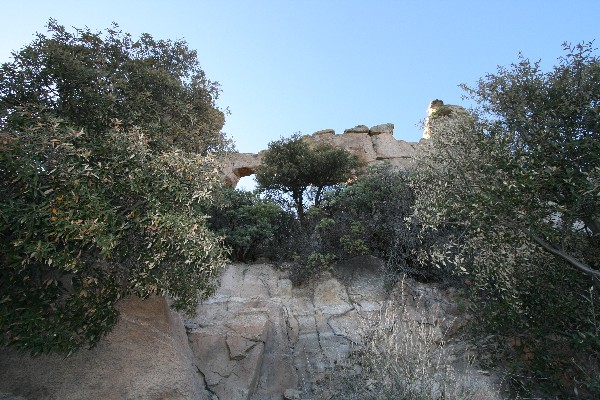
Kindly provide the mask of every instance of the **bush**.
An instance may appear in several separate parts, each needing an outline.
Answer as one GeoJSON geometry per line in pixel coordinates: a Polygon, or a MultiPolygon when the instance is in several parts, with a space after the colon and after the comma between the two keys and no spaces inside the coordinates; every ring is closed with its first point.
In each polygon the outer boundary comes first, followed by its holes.
{"type": "Polygon", "coordinates": [[[0,320],[0,345],[16,346],[34,354],[51,351],[69,353],[82,346],[93,346],[117,323],[116,301],[128,295],[170,294],[177,309],[193,312],[199,300],[215,291],[217,274],[226,261],[220,239],[208,230],[199,205],[211,201],[211,193],[219,180],[212,152],[226,143],[221,132],[223,113],[214,106],[219,87],[205,78],[194,53],[183,42],[155,41],[147,34],[136,41],[113,28],[97,34],[86,29],[70,33],[54,21],[49,22],[50,37],[39,34],[33,43],[13,55],[14,61],[2,65],[0,72],[0,320]]]}
{"type": "Polygon", "coordinates": [[[342,367],[333,376],[330,386],[335,392],[334,399],[404,399],[409,400],[416,399],[462,399],[485,400],[500,399],[499,392],[483,379],[474,375],[473,367],[468,366],[465,371],[458,371],[451,365],[457,354],[440,338],[438,327],[416,320],[427,321],[429,317],[424,309],[418,307],[419,317],[407,311],[405,306],[392,302],[375,318],[366,320],[361,333],[362,342],[350,359],[350,363],[360,365],[360,374],[342,367]]]}
{"type": "Polygon", "coordinates": [[[599,347],[591,340],[585,350],[575,350],[568,339],[593,331],[588,302],[583,299],[591,285],[600,288],[600,115],[597,108],[600,95],[600,58],[590,42],[573,46],[564,44],[565,54],[554,67],[546,71],[539,64],[520,56],[517,62],[479,80],[474,88],[464,87],[476,106],[470,113],[453,113],[430,120],[431,139],[421,145],[417,154],[414,184],[416,196],[415,213],[423,225],[436,229],[454,227],[446,241],[429,249],[431,260],[453,266],[456,273],[469,281],[482,319],[478,325],[485,336],[526,337],[530,354],[525,362],[515,363],[515,376],[529,376],[531,381],[555,390],[561,386],[560,394],[565,397],[578,390],[580,397],[586,396],[578,383],[584,375],[593,375],[598,369],[599,347]],[[580,351],[589,354],[588,361],[573,363],[580,351]],[[549,349],[546,344],[562,337],[556,349],[549,349]]]}
{"type": "Polygon", "coordinates": [[[442,238],[441,232],[423,231],[416,219],[411,218],[415,199],[409,174],[387,164],[374,165],[352,184],[336,192],[329,193],[322,207],[322,212],[330,222],[321,232],[321,238],[330,250],[341,258],[364,254],[371,254],[385,260],[390,279],[394,280],[406,273],[423,280],[440,279],[446,276],[446,272],[421,261],[421,249],[442,238]]]}
{"type": "Polygon", "coordinates": [[[345,150],[323,143],[312,145],[297,134],[289,138],[271,142],[256,173],[256,179],[258,183],[258,190],[275,200],[287,211],[294,210],[300,222],[304,222],[304,216],[307,209],[312,205],[318,206],[326,190],[346,181],[353,176],[355,170],[359,165],[357,157],[345,150]]]}
{"type": "Polygon", "coordinates": [[[278,235],[286,218],[279,205],[269,200],[262,199],[254,193],[230,189],[223,189],[214,204],[207,211],[210,217],[209,222],[210,228],[225,238],[225,244],[232,250],[231,257],[235,260],[244,262],[254,260],[261,256],[272,257],[279,239],[278,235]]]}
{"type": "MultiPolygon", "coordinates": [[[[363,175],[350,185],[340,185],[324,193],[324,199],[320,206],[311,208],[306,214],[302,224],[297,224],[293,229],[293,240],[287,242],[287,256],[296,262],[293,268],[293,274],[295,281],[299,282],[315,273],[316,269],[306,269],[310,257],[314,259],[316,254],[327,256],[328,262],[320,265],[332,265],[334,262],[356,256],[370,254],[385,260],[390,283],[406,273],[423,280],[449,279],[447,270],[438,268],[430,263],[423,262],[422,249],[437,241],[443,240],[443,231],[424,231],[415,219],[411,219],[414,196],[408,174],[387,164],[374,165],[363,175]]],[[[329,269],[323,267],[316,270],[329,269]]]]}

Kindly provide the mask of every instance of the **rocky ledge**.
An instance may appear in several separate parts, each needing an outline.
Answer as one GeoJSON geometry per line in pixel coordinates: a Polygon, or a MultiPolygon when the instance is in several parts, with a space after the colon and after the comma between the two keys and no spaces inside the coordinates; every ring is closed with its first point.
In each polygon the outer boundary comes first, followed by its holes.
{"type": "MultiPolygon", "coordinates": [[[[334,274],[326,273],[316,276],[304,286],[293,287],[286,271],[269,264],[232,264],[222,274],[220,287],[214,296],[198,306],[196,317],[182,320],[178,314],[170,310],[164,298],[155,297],[145,300],[126,298],[120,305],[121,317],[115,329],[92,350],[81,350],[67,359],[52,354],[33,358],[8,349],[0,349],[0,400],[97,398],[102,399],[181,400],[187,399],[232,400],[300,400],[333,398],[332,376],[347,371],[361,379],[361,368],[350,355],[361,347],[364,329],[375,324],[390,304],[400,304],[403,318],[428,329],[435,341],[446,341],[466,324],[468,317],[458,305],[454,291],[408,279],[389,291],[385,289],[381,261],[371,257],[358,257],[337,265],[334,274]]],[[[466,365],[472,354],[463,342],[456,340],[451,361],[457,372],[469,368],[484,381],[490,379],[466,365]]],[[[476,397],[483,399],[495,399],[493,393],[476,397]]]]}
{"type": "MultiPolygon", "coordinates": [[[[380,261],[371,257],[360,257],[336,266],[335,277],[328,272],[302,287],[293,287],[285,272],[267,264],[236,264],[229,266],[222,276],[221,286],[216,295],[197,307],[197,316],[185,322],[195,365],[213,399],[225,400],[326,399],[334,396],[326,385],[337,365],[346,361],[350,353],[361,345],[361,331],[378,317],[392,296],[404,303],[406,316],[424,324],[429,324],[440,341],[447,334],[452,334],[465,325],[466,319],[452,299],[454,292],[408,280],[392,292],[386,291],[380,261]],[[428,313],[422,313],[424,306],[428,313]]],[[[463,352],[462,362],[469,355],[463,352]]]]}

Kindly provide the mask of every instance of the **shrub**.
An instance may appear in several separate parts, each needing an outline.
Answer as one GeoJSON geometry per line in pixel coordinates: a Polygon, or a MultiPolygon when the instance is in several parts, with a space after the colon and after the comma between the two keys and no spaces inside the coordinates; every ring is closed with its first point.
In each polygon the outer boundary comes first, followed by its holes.
{"type": "Polygon", "coordinates": [[[0,302],[0,345],[11,345],[34,354],[51,351],[69,353],[82,346],[94,346],[117,321],[116,301],[128,295],[170,294],[177,309],[193,312],[199,300],[211,294],[216,286],[216,276],[226,261],[220,240],[207,229],[199,204],[211,201],[211,192],[218,182],[213,152],[226,143],[221,132],[223,113],[214,106],[219,87],[205,78],[194,53],[184,42],[156,41],[146,34],[136,41],[114,27],[98,34],[85,29],[71,33],[54,21],[49,22],[50,37],[39,34],[34,42],[13,55],[14,59],[0,68],[0,302]]]}
{"type": "Polygon", "coordinates": [[[285,215],[279,206],[270,200],[262,199],[254,193],[224,188],[212,206],[207,211],[210,217],[209,222],[210,228],[225,238],[225,243],[232,251],[231,255],[233,260],[244,261],[254,260],[261,256],[272,256],[279,238],[277,233],[283,228],[280,224],[285,223],[285,215]]]}
{"type": "Polygon", "coordinates": [[[362,341],[349,360],[351,365],[360,365],[360,373],[356,373],[354,368],[349,370],[342,365],[332,378],[331,389],[336,391],[333,399],[404,399],[409,400],[416,399],[462,399],[485,400],[500,399],[498,389],[492,387],[490,382],[476,376],[472,367],[468,366],[464,371],[456,370],[452,364],[457,358],[452,348],[444,343],[436,326],[426,323],[428,319],[427,311],[420,307],[416,310],[421,314],[417,318],[402,305],[391,302],[376,317],[366,320],[361,333],[362,341]]]}
{"type": "Polygon", "coordinates": [[[423,231],[417,220],[411,217],[414,203],[414,195],[409,174],[388,164],[379,164],[372,167],[352,184],[338,191],[328,193],[322,207],[322,214],[334,222],[320,232],[322,241],[326,242],[326,247],[340,258],[363,254],[372,254],[385,260],[390,279],[394,280],[406,273],[425,280],[438,279],[446,276],[445,271],[422,262],[420,249],[442,238],[441,232],[423,231]]]}
{"type": "Polygon", "coordinates": [[[312,145],[297,134],[289,138],[271,142],[256,173],[256,179],[258,183],[258,190],[264,193],[279,203],[282,207],[288,211],[294,210],[300,222],[304,222],[304,216],[307,209],[312,205],[318,206],[326,190],[348,180],[359,165],[357,157],[345,150],[323,143],[312,145]]]}
{"type": "MultiPolygon", "coordinates": [[[[449,265],[472,284],[475,305],[480,307],[482,335],[527,336],[533,359],[516,366],[516,375],[542,378],[537,382],[545,386],[553,380],[554,389],[562,385],[562,396],[574,392],[585,365],[571,365],[575,351],[566,340],[561,340],[560,351],[548,351],[549,337],[574,337],[593,330],[588,311],[589,305],[582,299],[590,286],[600,287],[600,115],[597,108],[600,95],[600,58],[590,42],[573,46],[564,44],[565,54],[554,67],[546,71],[539,64],[520,56],[517,62],[479,80],[474,88],[463,86],[476,106],[471,112],[436,118],[431,127],[431,139],[422,145],[417,155],[414,185],[416,196],[415,213],[423,225],[433,228],[455,227],[442,246],[430,246],[430,259],[449,265]],[[573,367],[573,375],[565,378],[566,364],[573,367]],[[551,359],[562,366],[552,367],[551,359]]],[[[588,341],[589,366],[591,372],[597,370],[598,347],[588,341]]]]}

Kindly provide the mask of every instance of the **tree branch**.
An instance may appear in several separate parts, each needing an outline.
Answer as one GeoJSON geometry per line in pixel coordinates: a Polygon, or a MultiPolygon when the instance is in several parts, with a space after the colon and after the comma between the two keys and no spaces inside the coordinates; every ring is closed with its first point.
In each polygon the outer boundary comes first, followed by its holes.
{"type": "Polygon", "coordinates": [[[529,232],[529,234],[533,240],[545,250],[554,255],[561,258],[566,261],[572,266],[590,276],[594,278],[600,283],[600,271],[594,269],[590,267],[586,264],[580,261],[566,253],[556,248],[550,244],[539,237],[529,232]]]}

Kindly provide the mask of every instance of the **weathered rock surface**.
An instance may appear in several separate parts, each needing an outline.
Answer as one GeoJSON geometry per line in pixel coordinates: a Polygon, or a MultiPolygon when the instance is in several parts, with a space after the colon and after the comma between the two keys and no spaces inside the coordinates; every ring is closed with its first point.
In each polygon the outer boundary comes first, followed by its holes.
{"type": "MultiPolygon", "coordinates": [[[[436,340],[442,340],[443,332],[455,332],[466,324],[449,290],[408,280],[390,292],[385,290],[380,260],[370,257],[359,257],[337,265],[334,274],[324,273],[302,287],[292,287],[287,272],[266,264],[236,264],[228,266],[221,277],[221,285],[215,295],[197,306],[197,316],[182,321],[180,316],[169,309],[164,298],[152,298],[145,301],[135,298],[128,299],[120,304],[121,318],[114,331],[93,350],[83,350],[66,359],[58,356],[27,357],[5,349],[0,352],[0,399],[11,400],[34,399],[130,399],[167,400],[178,399],[239,400],[324,399],[333,395],[328,381],[343,365],[360,375],[360,366],[351,364],[348,357],[362,342],[362,330],[377,320],[392,298],[404,306],[404,318],[432,327],[436,340]]],[[[457,366],[469,357],[469,350],[460,348],[464,358],[456,357],[457,366]]]]}
{"type": "Polygon", "coordinates": [[[121,313],[119,321],[113,331],[92,350],[81,350],[67,358],[55,355],[45,355],[34,358],[5,349],[0,349],[0,399],[54,399],[58,400],[105,399],[174,400],[207,399],[208,395],[194,365],[181,318],[178,314],[170,310],[164,298],[155,297],[149,299],[129,298],[121,302],[119,308],[121,313]]]}
{"type": "Polygon", "coordinates": [[[197,307],[197,316],[185,321],[190,345],[195,356],[194,363],[206,380],[206,387],[214,394],[214,399],[239,400],[321,399],[327,389],[327,380],[334,371],[337,364],[346,360],[353,348],[361,343],[361,331],[372,319],[377,317],[392,294],[406,305],[406,317],[436,327],[440,341],[444,332],[459,328],[464,322],[456,317],[456,305],[447,299],[449,294],[437,288],[410,281],[404,282],[404,290],[397,289],[390,294],[385,290],[380,261],[371,257],[360,257],[336,266],[335,276],[327,273],[303,287],[293,287],[285,272],[265,264],[236,264],[229,266],[222,276],[221,286],[216,295],[197,307]],[[425,306],[429,311],[426,315],[418,311],[425,306]]]}
{"type": "Polygon", "coordinates": [[[249,176],[255,173],[257,168],[261,165],[262,162],[263,152],[257,154],[249,153],[230,153],[221,159],[221,171],[223,176],[223,180],[225,184],[234,188],[242,177],[249,176]]]}
{"type": "Polygon", "coordinates": [[[430,102],[430,104],[427,110],[427,114],[424,125],[423,139],[430,139],[432,134],[435,130],[444,129],[444,125],[455,119],[464,118],[471,119],[466,109],[457,105],[445,105],[442,100],[437,99],[430,102]]]}
{"type": "MultiPolygon", "coordinates": [[[[311,135],[303,136],[303,139],[311,143],[326,143],[346,150],[354,154],[366,165],[370,165],[386,161],[392,165],[402,169],[410,169],[413,164],[413,159],[417,150],[419,143],[402,141],[394,138],[394,124],[387,123],[374,126],[370,128],[364,125],[360,125],[344,130],[343,134],[336,134],[333,129],[320,130],[311,135]]],[[[221,159],[221,169],[225,184],[235,187],[241,178],[252,175],[261,164],[264,152],[256,154],[248,153],[229,153],[221,159]]],[[[428,107],[423,134],[423,139],[429,139],[434,126],[446,123],[455,118],[469,117],[467,112],[463,107],[455,105],[446,105],[440,100],[433,100],[428,107]]]]}
{"type": "Polygon", "coordinates": [[[365,285],[370,275],[379,273],[376,259],[365,258],[362,263],[362,279],[349,277],[350,287],[333,277],[327,276],[304,287],[293,288],[285,272],[264,264],[251,265],[237,264],[229,266],[221,278],[221,286],[214,296],[197,307],[197,316],[186,321],[190,344],[195,356],[195,364],[205,377],[207,387],[219,399],[266,399],[298,398],[299,390],[309,391],[312,385],[332,370],[336,362],[348,354],[351,344],[360,340],[356,334],[362,313],[376,312],[386,297],[382,281],[373,280],[374,290],[359,295],[347,290],[355,285],[365,285]]]}
{"type": "MultiPolygon", "coordinates": [[[[310,143],[326,143],[346,150],[354,154],[365,164],[369,165],[386,161],[395,166],[405,169],[410,168],[417,144],[395,139],[393,135],[394,124],[388,123],[374,126],[370,128],[364,125],[359,125],[353,128],[346,129],[343,134],[337,134],[331,129],[322,130],[302,137],[310,143]]],[[[257,167],[261,164],[263,152],[257,154],[245,153],[231,153],[222,158],[221,167],[225,182],[229,185],[235,187],[241,177],[249,176],[255,173],[257,167]]]]}

